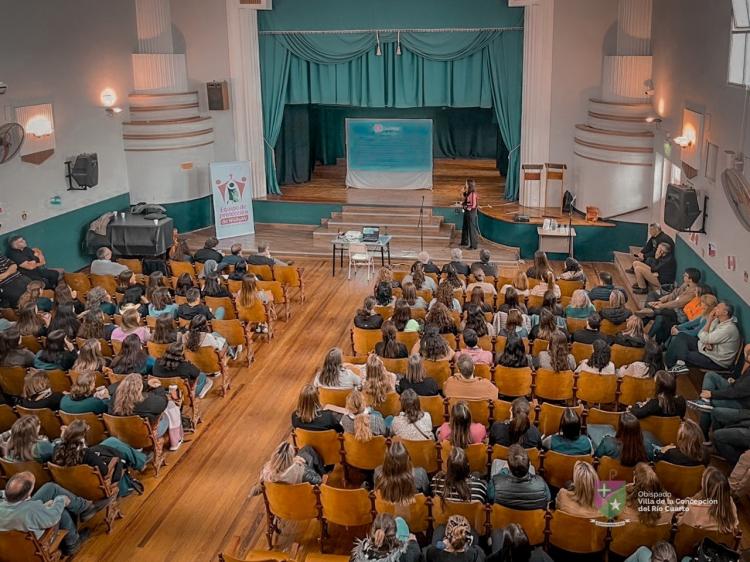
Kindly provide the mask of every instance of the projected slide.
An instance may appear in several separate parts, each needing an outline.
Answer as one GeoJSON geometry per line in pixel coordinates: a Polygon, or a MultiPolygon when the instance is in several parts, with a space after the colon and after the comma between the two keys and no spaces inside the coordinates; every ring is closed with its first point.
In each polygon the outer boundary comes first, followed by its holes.
{"type": "Polygon", "coordinates": [[[432,154],[432,121],[428,119],[346,119],[347,156],[347,172],[346,183],[348,187],[361,188],[394,189],[431,189],[433,185],[432,178],[433,159],[432,154]]]}

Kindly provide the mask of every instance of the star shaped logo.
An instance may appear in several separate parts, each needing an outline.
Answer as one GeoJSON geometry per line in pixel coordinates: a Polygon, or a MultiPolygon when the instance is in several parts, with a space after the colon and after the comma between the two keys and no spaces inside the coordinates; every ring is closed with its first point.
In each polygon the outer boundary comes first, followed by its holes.
{"type": "Polygon", "coordinates": [[[601,481],[597,489],[596,500],[596,505],[600,513],[610,519],[614,518],[619,515],[623,508],[626,500],[626,481],[601,481]]]}

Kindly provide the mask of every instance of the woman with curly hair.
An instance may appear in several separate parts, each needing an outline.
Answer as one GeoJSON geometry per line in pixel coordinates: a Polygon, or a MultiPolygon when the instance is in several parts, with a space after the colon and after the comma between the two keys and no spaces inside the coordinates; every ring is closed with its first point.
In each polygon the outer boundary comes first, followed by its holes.
{"type": "Polygon", "coordinates": [[[669,506],[672,502],[654,470],[651,466],[643,462],[636,465],[633,474],[633,482],[626,486],[627,493],[625,506],[616,519],[622,521],[637,521],[643,525],[654,526],[670,522],[674,514],[669,506]]]}
{"type": "Polygon", "coordinates": [[[381,284],[381,283],[389,285],[392,289],[399,288],[399,283],[393,279],[393,272],[390,266],[384,266],[379,269],[376,275],[375,280],[373,287],[373,297],[377,296],[378,288],[381,284]]]}
{"type": "Polygon", "coordinates": [[[458,332],[454,319],[449,310],[444,304],[437,302],[432,305],[425,318],[425,325],[429,325],[434,326],[438,329],[439,333],[450,333],[456,335],[458,332]]]}
{"type": "Polygon", "coordinates": [[[478,537],[472,529],[469,521],[463,515],[451,515],[445,526],[439,526],[433,531],[432,544],[424,550],[424,562],[481,562],[486,558],[478,543],[478,537]],[[442,548],[439,548],[438,543],[442,543],[442,548]]]}
{"type": "Polygon", "coordinates": [[[18,319],[16,323],[16,327],[22,336],[42,337],[47,335],[48,330],[47,326],[48,322],[48,316],[40,314],[35,303],[29,302],[18,310],[18,319]]]}
{"type": "Polygon", "coordinates": [[[438,303],[443,304],[448,310],[460,313],[462,309],[460,302],[453,295],[453,287],[448,283],[444,281],[439,284],[434,296],[428,307],[430,311],[438,303]]]}
{"type": "Polygon", "coordinates": [[[438,326],[433,324],[427,324],[420,340],[416,342],[411,352],[413,354],[419,354],[423,359],[434,361],[451,360],[456,352],[447,344],[445,339],[440,334],[440,330],[438,326]]]}
{"type": "Polygon", "coordinates": [[[100,339],[109,340],[113,331],[117,326],[108,322],[108,318],[99,307],[87,310],[83,315],[77,336],[78,338],[89,339],[100,339]]]}
{"type": "Polygon", "coordinates": [[[366,538],[357,540],[350,556],[351,562],[419,562],[421,558],[421,552],[415,536],[408,533],[408,527],[403,519],[399,517],[394,518],[390,513],[380,513],[375,516],[370,532],[366,538]]]}
{"type": "Polygon", "coordinates": [[[116,313],[118,307],[112,302],[112,298],[103,287],[92,287],[86,295],[86,310],[90,311],[95,310],[100,310],[105,314],[110,316],[116,313]]]}
{"type": "Polygon", "coordinates": [[[195,396],[200,399],[204,398],[213,385],[213,381],[210,379],[193,364],[185,359],[184,352],[184,348],[181,342],[170,343],[165,352],[155,363],[153,367],[153,375],[158,378],[166,378],[179,377],[186,380],[190,386],[195,385],[195,396]]]}
{"type": "Polygon", "coordinates": [[[397,380],[397,376],[387,371],[381,359],[376,354],[370,354],[363,369],[363,374],[364,382],[362,386],[362,390],[366,403],[370,406],[377,407],[384,403],[386,399],[386,395],[391,392],[395,392],[395,387],[397,380]]]}
{"type": "Polygon", "coordinates": [[[466,290],[466,284],[458,275],[454,266],[448,263],[443,270],[446,276],[443,282],[447,283],[452,289],[459,289],[466,290]]]}
{"type": "Polygon", "coordinates": [[[461,327],[461,331],[468,329],[473,329],[476,333],[478,337],[488,336],[493,337],[495,336],[495,329],[485,318],[484,313],[480,307],[472,305],[466,310],[466,320],[461,327]]]}
{"type": "Polygon", "coordinates": [[[46,297],[42,296],[42,293],[45,288],[45,282],[38,280],[33,280],[28,283],[24,292],[19,298],[15,307],[19,309],[30,303],[36,305],[37,309],[44,312],[49,312],[53,306],[53,301],[46,297]]]}
{"type": "Polygon", "coordinates": [[[611,358],[611,349],[608,343],[601,339],[596,339],[592,345],[593,349],[592,355],[589,359],[585,359],[577,366],[576,373],[586,372],[604,375],[615,375],[615,368],[611,358]]]}

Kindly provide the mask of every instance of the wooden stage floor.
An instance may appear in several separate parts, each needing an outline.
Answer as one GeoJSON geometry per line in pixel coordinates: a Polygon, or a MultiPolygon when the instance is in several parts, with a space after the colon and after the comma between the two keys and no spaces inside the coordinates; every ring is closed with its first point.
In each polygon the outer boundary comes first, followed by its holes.
{"type": "MultiPolygon", "coordinates": [[[[426,207],[450,207],[460,200],[465,179],[472,178],[476,180],[481,212],[491,217],[512,222],[515,215],[521,213],[529,216],[532,224],[541,224],[544,218],[555,218],[560,222],[569,218],[561,213],[560,207],[534,208],[525,207],[504,199],[505,179],[496,168],[494,160],[480,159],[434,159],[433,190],[395,190],[347,188],[345,184],[346,168],[345,160],[340,159],[335,166],[316,166],[311,181],[303,184],[281,186],[282,195],[267,195],[266,200],[315,203],[332,203],[357,205],[420,206],[423,196],[426,207]]],[[[573,215],[573,224],[577,226],[590,225],[580,216],[573,215]]],[[[596,226],[608,226],[612,223],[600,222],[596,226]]]]}
{"type": "MultiPolygon", "coordinates": [[[[350,354],[349,331],[354,313],[371,289],[362,270],[349,282],[341,272],[332,279],[328,260],[301,259],[297,264],[304,267],[307,300],[303,306],[295,300],[290,321],[275,324],[276,337],[270,343],[256,344],[256,359],[251,367],[232,367],[232,389],[221,399],[214,389],[200,405],[204,420],[179,451],[167,454],[167,464],[156,479],[150,470],[142,477],[146,490],[144,496],[129,496],[120,502],[124,518],[116,521],[111,534],[107,535],[101,524],[74,558],[75,562],[126,562],[135,561],[162,562],[215,562],[222,551],[242,558],[252,549],[266,549],[266,521],[262,498],[249,496],[261,467],[276,446],[290,436],[290,416],[295,406],[299,389],[312,379],[328,349],[337,345],[350,354]]],[[[302,553],[318,551],[318,522],[282,522],[276,549],[291,553],[298,548],[302,553]]],[[[351,547],[351,533],[334,526],[330,546],[333,553],[346,554],[351,547]]],[[[595,278],[597,271],[605,270],[615,274],[617,283],[622,283],[613,264],[594,263],[585,265],[589,278],[595,278]]],[[[697,394],[684,376],[679,378],[679,391],[688,398],[697,394]]],[[[746,519],[743,515],[743,535],[748,538],[746,519]]],[[[101,520],[97,516],[89,525],[101,520]]]]}

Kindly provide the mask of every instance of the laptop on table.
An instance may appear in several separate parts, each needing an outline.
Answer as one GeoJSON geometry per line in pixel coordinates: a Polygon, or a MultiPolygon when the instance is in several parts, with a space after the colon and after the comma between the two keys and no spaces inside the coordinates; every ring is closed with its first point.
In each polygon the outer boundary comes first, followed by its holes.
{"type": "Polygon", "coordinates": [[[379,240],[380,232],[379,227],[366,226],[362,228],[362,242],[376,242],[379,240]]]}

